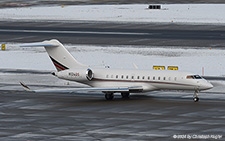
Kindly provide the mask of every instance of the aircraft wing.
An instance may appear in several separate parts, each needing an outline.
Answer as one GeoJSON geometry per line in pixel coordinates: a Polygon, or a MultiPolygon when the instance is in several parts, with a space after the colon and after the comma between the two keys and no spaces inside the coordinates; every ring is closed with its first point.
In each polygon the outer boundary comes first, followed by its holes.
{"type": "Polygon", "coordinates": [[[88,88],[75,88],[59,89],[51,89],[35,90],[31,90],[28,86],[21,82],[20,83],[26,91],[34,92],[37,93],[54,92],[65,92],[69,93],[74,92],[114,92],[112,93],[119,92],[124,92],[137,91],[141,91],[144,89],[140,86],[130,87],[113,87],[109,88],[111,87],[105,88],[107,87],[101,88],[94,87],[88,88]]]}

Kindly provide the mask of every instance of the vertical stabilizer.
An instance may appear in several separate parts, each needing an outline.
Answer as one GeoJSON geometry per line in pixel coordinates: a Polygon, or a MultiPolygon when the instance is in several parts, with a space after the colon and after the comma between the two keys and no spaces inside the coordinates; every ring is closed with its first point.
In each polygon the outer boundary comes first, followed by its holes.
{"type": "Polygon", "coordinates": [[[51,40],[42,42],[45,44],[49,44],[54,45],[56,46],[44,46],[48,54],[56,68],[59,71],[67,69],[76,68],[81,68],[86,66],[82,64],[77,61],[68,51],[58,40],[54,39],[51,40]]]}
{"type": "Polygon", "coordinates": [[[45,47],[46,50],[54,65],[58,71],[69,69],[77,68],[81,68],[86,67],[86,66],[78,62],[68,51],[58,40],[54,39],[48,41],[44,41],[40,43],[32,43],[28,45],[23,45],[20,47],[45,47]]]}

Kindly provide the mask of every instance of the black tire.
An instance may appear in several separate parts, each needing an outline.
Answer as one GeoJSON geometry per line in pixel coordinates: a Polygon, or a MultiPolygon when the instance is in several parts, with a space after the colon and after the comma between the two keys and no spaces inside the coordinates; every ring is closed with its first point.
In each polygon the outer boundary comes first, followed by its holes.
{"type": "Polygon", "coordinates": [[[112,93],[109,93],[105,94],[105,99],[108,100],[113,100],[114,96],[114,94],[112,93]]]}
{"type": "Polygon", "coordinates": [[[129,99],[130,93],[126,92],[122,93],[121,94],[122,98],[125,99],[129,99]]]}
{"type": "Polygon", "coordinates": [[[194,102],[198,102],[199,100],[199,98],[197,97],[195,97],[193,98],[194,102]]]}

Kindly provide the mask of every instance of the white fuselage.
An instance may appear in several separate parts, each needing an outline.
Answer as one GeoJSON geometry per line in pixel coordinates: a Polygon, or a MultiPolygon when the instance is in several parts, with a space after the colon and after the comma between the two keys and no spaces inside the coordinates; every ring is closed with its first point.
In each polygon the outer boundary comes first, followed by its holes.
{"type": "Polygon", "coordinates": [[[110,69],[92,69],[93,73],[93,77],[91,80],[87,80],[85,72],[86,68],[84,69],[65,70],[63,71],[57,72],[56,76],[63,79],[79,82],[94,87],[112,87],[116,86],[125,87],[133,87],[140,86],[143,88],[143,92],[157,90],[161,89],[176,90],[204,90],[209,89],[213,87],[209,82],[204,79],[187,79],[187,76],[194,76],[194,74],[192,73],[176,71],[156,70],[151,71],[139,70],[132,70],[110,69]]]}
{"type": "MultiPolygon", "coordinates": [[[[48,54],[54,65],[58,71],[53,73],[51,73],[59,78],[74,81],[88,85],[93,88],[85,88],[65,90],[33,90],[33,92],[63,92],[86,91],[100,91],[104,93],[107,100],[113,100],[113,93],[117,92],[121,93],[123,98],[129,98],[129,93],[138,92],[144,92],[162,89],[175,90],[194,90],[195,92],[193,98],[195,102],[199,100],[198,96],[199,90],[206,90],[212,88],[212,84],[207,81],[198,75],[191,73],[187,72],[158,70],[151,71],[139,70],[107,69],[109,68],[100,69],[90,68],[86,65],[79,63],[68,51],[58,40],[52,39],[52,40],[35,43],[21,46],[24,47],[45,47],[48,54]]],[[[21,84],[26,90],[31,91],[27,86],[22,83],[21,84]]]]}

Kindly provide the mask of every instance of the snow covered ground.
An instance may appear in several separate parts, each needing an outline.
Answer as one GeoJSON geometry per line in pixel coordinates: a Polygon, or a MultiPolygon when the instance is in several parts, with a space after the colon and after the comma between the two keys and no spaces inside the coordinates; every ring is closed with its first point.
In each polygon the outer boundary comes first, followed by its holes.
{"type": "MultiPolygon", "coordinates": [[[[82,63],[89,65],[93,67],[103,67],[108,64],[112,68],[131,69],[135,69],[133,63],[137,65],[139,69],[152,69],[153,65],[174,66],[179,66],[179,70],[192,72],[202,75],[202,69],[204,66],[204,75],[211,76],[221,76],[225,75],[225,65],[224,61],[225,55],[225,50],[204,48],[206,49],[182,49],[170,47],[157,47],[135,46],[97,46],[75,45],[65,45],[75,58],[82,63]]],[[[24,48],[18,47],[18,44],[11,44],[7,44],[7,50],[3,51],[0,51],[0,69],[8,68],[15,69],[21,69],[44,70],[55,70],[55,69],[47,54],[43,48],[24,48]]]]}
{"type": "MultiPolygon", "coordinates": [[[[193,73],[202,74],[202,67],[204,67],[205,75],[210,76],[221,76],[225,75],[225,65],[224,61],[225,55],[225,50],[213,49],[209,49],[207,48],[199,50],[200,49],[182,49],[170,47],[157,47],[135,46],[122,46],[118,47],[112,46],[98,46],[72,45],[64,45],[72,54],[76,59],[82,63],[90,65],[92,67],[104,67],[106,64],[112,68],[131,69],[135,69],[133,63],[137,65],[139,69],[145,69],[152,70],[153,65],[163,65],[165,66],[174,65],[179,67],[179,70],[193,72],[193,73]]],[[[0,70],[4,70],[0,73],[0,82],[8,85],[1,86],[0,90],[23,90],[19,83],[21,81],[25,82],[31,85],[41,85],[42,87],[46,85],[54,87],[63,87],[68,86],[83,87],[85,86],[74,82],[69,82],[64,80],[58,79],[50,74],[51,71],[56,71],[44,48],[22,48],[17,44],[8,43],[6,51],[0,51],[0,70]],[[32,70],[49,71],[49,73],[40,74],[20,73],[6,73],[3,71],[6,69],[12,70],[23,69],[32,70]]],[[[216,93],[218,98],[220,96],[224,98],[223,94],[224,90],[225,82],[223,81],[211,81],[214,86],[214,88],[206,92],[216,93]]],[[[32,88],[37,88],[33,86],[32,88]]],[[[180,92],[176,94],[180,94],[180,92]]],[[[40,86],[36,87],[39,88],[40,86]]]]}
{"type": "Polygon", "coordinates": [[[36,7],[16,8],[10,8],[0,9],[0,20],[33,20],[31,21],[49,20],[72,21],[86,20],[99,21],[127,22],[164,22],[183,23],[200,24],[198,23],[205,24],[225,24],[225,15],[224,17],[225,9],[225,4],[166,4],[162,5],[162,10],[152,10],[148,9],[148,4],[135,4],[133,5],[89,5],[67,6],[63,7],[57,6],[36,7]]]}

